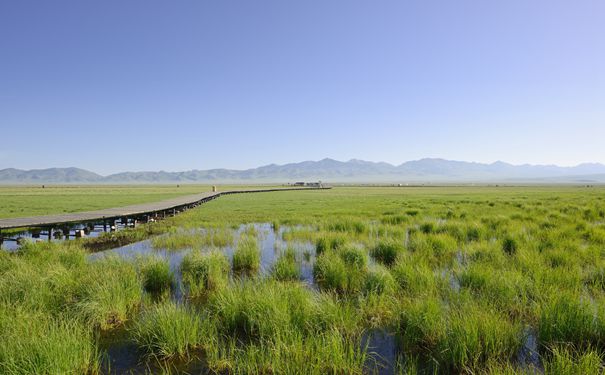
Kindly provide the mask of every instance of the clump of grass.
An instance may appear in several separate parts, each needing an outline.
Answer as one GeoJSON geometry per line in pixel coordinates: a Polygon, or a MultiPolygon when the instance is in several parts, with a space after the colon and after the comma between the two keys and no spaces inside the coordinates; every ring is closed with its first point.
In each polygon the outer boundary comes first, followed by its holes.
{"type": "Polygon", "coordinates": [[[104,330],[112,328],[126,321],[138,307],[142,299],[142,282],[137,274],[135,265],[128,261],[114,257],[108,257],[91,263],[89,267],[84,268],[82,276],[76,284],[73,295],[66,294],[64,303],[68,309],[73,309],[77,315],[89,323],[104,330]]]}
{"type": "Polygon", "coordinates": [[[100,361],[99,353],[95,347],[92,330],[85,327],[80,321],[55,318],[43,313],[26,312],[18,308],[5,308],[0,306],[0,369],[0,373],[17,375],[36,374],[71,374],[98,373],[100,361]]]}
{"type": "Polygon", "coordinates": [[[327,235],[329,236],[324,236],[317,239],[316,244],[316,254],[319,255],[329,250],[336,250],[341,248],[347,243],[346,238],[340,235],[327,235]]]}
{"type": "Polygon", "coordinates": [[[277,233],[278,231],[279,233],[280,226],[280,222],[277,220],[273,220],[271,224],[272,229],[277,233]]]}
{"type": "Polygon", "coordinates": [[[200,316],[193,311],[185,307],[170,301],[161,303],[142,313],[135,323],[131,331],[132,337],[139,347],[143,349],[147,352],[164,358],[173,357],[183,357],[188,355],[191,350],[200,346],[204,336],[200,316]]]}
{"type": "Polygon", "coordinates": [[[349,246],[341,249],[338,253],[348,267],[355,269],[364,271],[367,267],[368,262],[368,258],[367,254],[365,250],[361,248],[353,246],[349,246]]]}
{"type": "Polygon", "coordinates": [[[317,257],[313,268],[315,282],[323,289],[336,291],[341,293],[347,291],[347,266],[340,256],[334,252],[326,252],[317,257]]]}
{"type": "Polygon", "coordinates": [[[370,268],[366,276],[365,284],[364,289],[366,293],[372,293],[380,295],[393,291],[395,287],[395,283],[394,279],[389,270],[382,266],[378,265],[374,265],[374,266],[370,268]]]}
{"type": "Polygon", "coordinates": [[[422,301],[412,301],[410,305],[404,307],[400,322],[403,340],[411,351],[421,353],[428,351],[438,362],[441,368],[458,371],[465,369],[477,369],[482,368],[484,364],[490,361],[503,361],[511,358],[521,345],[522,339],[522,327],[518,324],[512,323],[504,316],[498,312],[471,302],[464,302],[457,308],[447,312],[439,299],[433,297],[422,301]]]}
{"type": "Polygon", "coordinates": [[[245,340],[274,340],[290,330],[305,330],[313,321],[314,301],[311,291],[297,284],[284,284],[273,281],[261,281],[250,280],[235,282],[231,287],[220,290],[211,296],[209,303],[210,312],[218,321],[218,326],[222,333],[245,340]]]}
{"type": "Polygon", "coordinates": [[[441,361],[447,366],[455,369],[472,368],[481,368],[482,364],[490,360],[507,360],[515,354],[522,343],[522,330],[520,325],[512,323],[504,316],[494,311],[487,310],[484,306],[478,307],[472,307],[455,313],[450,317],[445,340],[441,342],[437,349],[440,354],[441,361]]]}
{"type": "Polygon", "coordinates": [[[260,266],[261,256],[259,246],[256,237],[245,235],[243,235],[238,242],[236,250],[234,252],[232,261],[233,263],[233,269],[235,273],[248,275],[252,275],[259,271],[260,266]]]}
{"type": "Polygon", "coordinates": [[[332,290],[341,293],[355,293],[361,291],[364,285],[367,268],[367,255],[363,249],[352,247],[347,247],[340,250],[327,252],[320,255],[316,260],[314,266],[314,274],[315,280],[320,287],[327,290],[332,290]]]}
{"type": "Polygon", "coordinates": [[[414,260],[405,260],[401,259],[395,264],[391,270],[391,273],[399,287],[405,293],[412,296],[424,295],[433,293],[437,288],[437,280],[433,271],[429,266],[422,262],[414,260]]]}
{"type": "Polygon", "coordinates": [[[339,232],[344,232],[348,233],[361,234],[367,232],[367,225],[362,221],[351,218],[340,218],[342,219],[329,221],[325,226],[328,231],[339,232]]]}
{"type": "Polygon", "coordinates": [[[300,266],[296,259],[296,255],[294,249],[288,248],[279,258],[274,264],[272,268],[271,274],[276,280],[283,281],[290,281],[299,280],[301,277],[301,271],[300,266]]]}
{"type": "Polygon", "coordinates": [[[382,240],[372,248],[371,253],[372,257],[377,261],[387,266],[393,265],[397,259],[404,250],[403,244],[392,240],[382,240]]]}
{"type": "Polygon", "coordinates": [[[387,216],[382,218],[381,221],[382,223],[392,225],[400,225],[409,222],[409,217],[404,215],[389,215],[387,216]]]}
{"type": "Polygon", "coordinates": [[[421,224],[420,224],[419,228],[421,232],[425,234],[429,234],[434,232],[436,231],[436,227],[435,223],[431,222],[426,222],[421,224]]]}
{"type": "Polygon", "coordinates": [[[513,315],[517,315],[524,312],[524,310],[529,310],[528,303],[530,296],[533,292],[531,286],[520,271],[512,270],[500,270],[488,265],[471,264],[459,274],[460,287],[468,289],[479,299],[489,300],[494,305],[506,310],[513,315]]]}
{"type": "Polygon", "coordinates": [[[295,331],[284,331],[277,342],[254,342],[241,346],[236,339],[231,338],[217,346],[210,354],[208,360],[210,369],[217,373],[252,374],[363,374],[368,360],[367,350],[355,341],[344,338],[334,329],[312,335],[305,335],[295,331]]]}
{"type": "Polygon", "coordinates": [[[30,311],[40,311],[83,321],[92,326],[108,329],[125,321],[140,303],[142,296],[142,285],[133,263],[114,257],[104,257],[91,262],[87,262],[83,251],[72,243],[63,245],[46,243],[41,246],[29,249],[22,253],[12,254],[6,261],[6,270],[0,277],[0,304],[20,306],[30,311]]]}
{"type": "Polygon", "coordinates": [[[599,325],[599,320],[595,318],[595,313],[589,302],[581,297],[578,293],[573,293],[559,290],[550,294],[550,297],[543,302],[539,308],[539,316],[538,335],[541,343],[548,346],[552,346],[559,343],[571,344],[578,348],[584,348],[592,346],[597,346],[603,343],[602,331],[599,325]]]}
{"type": "Polygon", "coordinates": [[[544,372],[547,374],[568,375],[585,374],[602,374],[604,370],[603,363],[603,355],[595,350],[588,348],[582,352],[569,347],[563,346],[558,347],[554,347],[549,354],[544,362],[544,372]]]}
{"type": "Polygon", "coordinates": [[[478,226],[469,226],[465,228],[465,238],[467,242],[471,242],[480,241],[483,237],[484,235],[481,228],[478,226]]]}
{"type": "Polygon", "coordinates": [[[225,287],[228,283],[228,279],[230,267],[228,258],[221,251],[215,250],[208,253],[204,253],[197,251],[189,253],[185,256],[181,265],[181,270],[184,283],[188,289],[189,296],[194,297],[198,297],[215,290],[225,287]]]}
{"type": "Polygon", "coordinates": [[[234,240],[232,231],[227,228],[209,228],[203,231],[185,231],[181,230],[177,231],[173,231],[167,234],[155,237],[151,240],[153,248],[159,248],[171,250],[176,250],[189,248],[194,249],[201,249],[205,247],[225,247],[231,245],[234,240]]]}
{"type": "Polygon", "coordinates": [[[151,293],[161,293],[171,288],[173,284],[173,277],[168,260],[158,257],[148,257],[140,260],[140,271],[145,290],[151,293]]]}
{"type": "Polygon", "coordinates": [[[516,240],[512,237],[511,236],[507,236],[503,239],[502,244],[502,249],[505,253],[509,255],[513,255],[517,252],[518,248],[518,244],[516,240]]]}
{"type": "Polygon", "coordinates": [[[421,353],[425,349],[431,349],[436,347],[439,342],[443,341],[446,334],[446,319],[447,315],[442,303],[438,298],[434,296],[422,299],[407,300],[401,308],[401,313],[399,321],[400,333],[403,342],[412,353],[421,353]]]}

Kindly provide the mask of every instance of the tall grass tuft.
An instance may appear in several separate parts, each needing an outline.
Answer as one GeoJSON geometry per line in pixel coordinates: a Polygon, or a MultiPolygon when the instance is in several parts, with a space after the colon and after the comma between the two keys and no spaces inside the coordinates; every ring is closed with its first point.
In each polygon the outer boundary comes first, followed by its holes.
{"type": "Polygon", "coordinates": [[[316,244],[316,254],[319,255],[329,250],[336,250],[342,248],[346,244],[347,240],[343,235],[335,234],[330,234],[321,237],[317,239],[316,244]]]}
{"type": "Polygon", "coordinates": [[[538,334],[540,342],[545,345],[550,346],[562,343],[571,344],[578,348],[584,348],[592,346],[597,346],[603,343],[603,331],[599,324],[599,320],[595,318],[595,312],[589,301],[581,297],[578,293],[574,293],[562,291],[557,291],[551,293],[549,298],[544,300],[539,307],[539,315],[538,334]]]}
{"type": "Polygon", "coordinates": [[[502,248],[505,253],[509,255],[513,255],[517,252],[518,246],[517,240],[510,236],[507,236],[503,239],[502,244],[502,248]]]}
{"type": "Polygon", "coordinates": [[[315,282],[323,289],[336,291],[341,293],[347,291],[347,266],[340,256],[334,252],[326,252],[317,257],[313,269],[315,282]]]}
{"type": "Polygon", "coordinates": [[[197,251],[192,252],[186,255],[181,264],[181,270],[183,282],[188,288],[188,293],[190,297],[198,297],[210,292],[224,287],[228,284],[230,267],[228,258],[221,251],[215,250],[208,253],[204,253],[197,251]]]}
{"type": "Polygon", "coordinates": [[[145,290],[151,293],[161,293],[171,288],[173,284],[173,277],[168,260],[158,257],[148,257],[140,259],[140,270],[145,290]]]}
{"type": "Polygon", "coordinates": [[[404,250],[403,244],[393,240],[382,240],[372,248],[371,253],[372,257],[377,261],[387,266],[393,265],[404,250]]]}
{"type": "Polygon", "coordinates": [[[274,264],[271,271],[272,277],[280,281],[293,281],[301,279],[301,272],[300,265],[297,260],[295,251],[291,248],[287,248],[285,251],[274,264]]]}
{"type": "Polygon", "coordinates": [[[489,361],[506,361],[516,353],[522,342],[522,328],[519,324],[510,322],[504,315],[483,305],[478,305],[473,302],[461,301],[462,305],[455,309],[448,312],[440,301],[435,298],[430,298],[424,301],[413,301],[408,305],[403,307],[400,323],[403,341],[411,352],[421,353],[426,350],[437,360],[441,368],[457,371],[465,369],[480,369],[489,361]]]}
{"type": "Polygon", "coordinates": [[[570,347],[561,346],[559,347],[554,347],[544,362],[544,374],[568,375],[587,374],[602,374],[605,369],[603,365],[603,354],[593,349],[589,348],[583,351],[576,350],[570,347]]]}
{"type": "Polygon", "coordinates": [[[257,273],[260,267],[261,256],[259,246],[256,237],[248,235],[243,235],[239,240],[232,259],[234,272],[239,274],[250,275],[257,273]]]}
{"type": "Polygon", "coordinates": [[[94,338],[91,329],[85,327],[80,321],[55,318],[43,313],[26,312],[18,308],[14,309],[0,307],[0,373],[9,375],[42,374],[75,374],[98,373],[100,360],[99,354],[94,344],[94,338]]]}
{"type": "Polygon", "coordinates": [[[373,265],[369,270],[366,277],[364,289],[366,293],[370,294],[371,293],[377,294],[379,295],[392,292],[395,288],[395,283],[394,279],[389,270],[384,267],[380,265],[373,265]]]}
{"type": "Polygon", "coordinates": [[[191,350],[200,346],[205,335],[203,330],[200,316],[192,310],[181,305],[178,305],[171,301],[161,303],[142,313],[140,317],[136,320],[134,326],[131,330],[132,337],[139,347],[143,349],[147,352],[164,358],[173,357],[183,357],[188,355],[191,350]]]}

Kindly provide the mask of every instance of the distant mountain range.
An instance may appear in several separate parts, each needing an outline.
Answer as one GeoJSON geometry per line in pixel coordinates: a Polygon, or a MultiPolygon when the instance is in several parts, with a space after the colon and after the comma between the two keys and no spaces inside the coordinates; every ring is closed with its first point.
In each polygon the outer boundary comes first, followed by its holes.
{"type": "Polygon", "coordinates": [[[559,182],[578,183],[605,183],[605,165],[596,163],[581,164],[573,167],[562,167],[554,165],[514,165],[502,162],[488,164],[427,158],[395,165],[382,162],[372,162],[354,159],[344,162],[327,158],[319,161],[307,161],[282,165],[273,164],[245,170],[215,169],[178,172],[125,172],[104,176],[78,168],[55,168],[35,170],[21,170],[12,168],[0,170],[0,184],[39,184],[43,183],[72,184],[88,183],[92,184],[129,183],[269,183],[285,183],[301,181],[354,182],[383,183],[444,183],[461,182],[512,183],[516,182],[555,183],[559,182]]]}

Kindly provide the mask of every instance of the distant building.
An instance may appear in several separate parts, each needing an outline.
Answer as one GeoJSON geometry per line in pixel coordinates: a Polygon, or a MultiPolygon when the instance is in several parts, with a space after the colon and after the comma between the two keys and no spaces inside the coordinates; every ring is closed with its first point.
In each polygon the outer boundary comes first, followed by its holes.
{"type": "Polygon", "coordinates": [[[305,182],[296,182],[292,185],[297,186],[305,186],[305,182]]]}
{"type": "Polygon", "coordinates": [[[314,187],[318,188],[323,186],[322,185],[321,181],[317,182],[310,182],[306,183],[306,186],[309,187],[314,187]]]}

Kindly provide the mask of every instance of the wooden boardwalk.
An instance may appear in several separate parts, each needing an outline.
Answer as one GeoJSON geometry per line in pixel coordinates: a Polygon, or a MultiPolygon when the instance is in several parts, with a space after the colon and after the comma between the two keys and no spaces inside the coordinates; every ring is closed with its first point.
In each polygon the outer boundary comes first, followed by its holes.
{"type": "Polygon", "coordinates": [[[224,195],[232,194],[270,192],[294,190],[306,190],[327,189],[325,188],[283,188],[278,189],[233,190],[222,192],[209,192],[179,197],[157,202],[91,211],[29,217],[0,219],[0,230],[4,229],[25,228],[56,228],[67,225],[73,224],[97,222],[106,223],[120,219],[126,220],[131,219],[136,219],[146,221],[151,217],[174,215],[179,212],[196,206],[224,195]]]}

